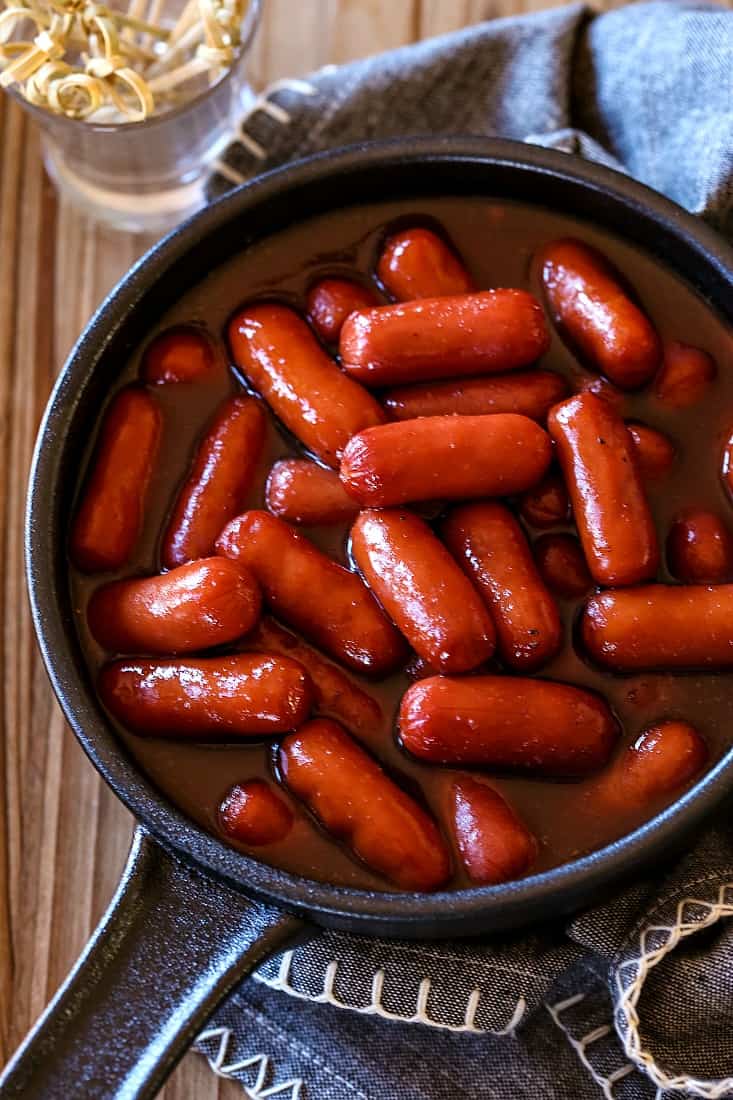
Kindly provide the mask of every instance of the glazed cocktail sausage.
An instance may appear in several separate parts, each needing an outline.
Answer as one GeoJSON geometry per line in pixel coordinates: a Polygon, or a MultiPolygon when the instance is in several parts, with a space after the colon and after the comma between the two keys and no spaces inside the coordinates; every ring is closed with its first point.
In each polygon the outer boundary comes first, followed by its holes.
{"type": "Polygon", "coordinates": [[[570,504],[564,480],[558,472],[550,471],[538,484],[524,493],[519,502],[520,513],[525,522],[531,526],[540,529],[566,524],[570,518],[570,504]]]}
{"type": "Polygon", "coordinates": [[[296,728],[306,720],[312,706],[313,692],[307,673],[299,663],[288,658],[260,653],[241,653],[233,656],[155,661],[135,659],[115,661],[102,668],[98,682],[99,694],[107,709],[128,728],[141,735],[198,740],[272,736],[296,728]]]}
{"type": "Polygon", "coordinates": [[[676,341],[665,341],[663,348],[663,361],[654,383],[654,395],[660,402],[674,409],[687,408],[695,404],[705,396],[717,375],[717,368],[715,362],[709,354],[701,349],[676,341]]]}
{"type": "Polygon", "coordinates": [[[286,738],[280,747],[280,768],[286,785],[293,794],[305,803],[327,831],[347,844],[364,863],[402,889],[426,891],[437,889],[450,875],[450,855],[436,825],[424,810],[389,778],[375,760],[354,742],[339,724],[326,718],[311,722],[286,738]]]}
{"type": "Polygon", "coordinates": [[[162,539],[161,556],[163,565],[168,568],[211,555],[218,535],[226,523],[242,510],[252,484],[265,439],[266,419],[263,405],[253,397],[240,396],[229,399],[223,403],[198,446],[189,475],[179,493],[162,539]]]}
{"type": "Polygon", "coordinates": [[[675,447],[671,440],[661,432],[646,425],[638,422],[627,422],[627,428],[634,444],[638,467],[643,477],[651,480],[659,478],[668,473],[675,459],[675,447]]]}
{"type": "Polygon", "coordinates": [[[265,493],[266,505],[270,512],[291,523],[308,526],[333,525],[352,521],[360,508],[352,497],[348,495],[337,473],[306,459],[284,459],[273,465],[267,480],[265,493]]]}
{"type": "Polygon", "coordinates": [[[593,581],[590,575],[581,545],[575,536],[565,533],[545,534],[537,539],[533,548],[537,567],[546,584],[551,591],[562,597],[571,599],[585,595],[593,586],[593,581]]]}
{"type": "Polygon", "coordinates": [[[360,578],[328,557],[303,536],[279,519],[261,511],[250,511],[236,518],[225,528],[217,542],[217,552],[249,566],[261,586],[266,601],[273,612],[338,661],[357,671],[380,677],[394,671],[406,658],[407,647],[360,578]]]}
{"type": "Polygon", "coordinates": [[[364,507],[383,507],[416,501],[510,495],[525,490],[539,481],[549,466],[552,450],[548,434],[529,418],[512,414],[498,414],[479,417],[442,416],[398,422],[366,430],[353,437],[344,451],[340,475],[347,492],[364,507]]]}
{"type": "Polygon", "coordinates": [[[308,672],[314,691],[314,709],[319,713],[339,720],[357,737],[370,741],[384,729],[385,720],[380,704],[369,694],[363,690],[340,669],[295,635],[283,628],[272,619],[266,616],[246,642],[256,650],[284,655],[298,661],[308,672]]]}
{"type": "Polygon", "coordinates": [[[563,377],[551,371],[541,370],[529,370],[484,377],[466,378],[440,382],[422,383],[389,389],[382,396],[382,402],[389,413],[395,420],[408,420],[420,417],[457,414],[464,415],[482,415],[496,413],[516,413],[544,423],[550,408],[567,394],[568,388],[563,377]]]}
{"type": "Polygon", "coordinates": [[[469,293],[475,289],[473,279],[451,247],[439,236],[428,228],[414,227],[395,233],[388,238],[377,264],[377,275],[382,285],[394,299],[400,302],[451,295],[461,295],[469,293]]]}
{"type": "Polygon", "coordinates": [[[504,676],[473,676],[460,678],[436,677],[415,682],[405,693],[400,706],[398,722],[400,736],[406,751],[427,762],[532,770],[547,776],[583,776],[601,768],[607,761],[618,735],[618,726],[604,699],[593,693],[564,683],[504,676]]]}
{"type": "Polygon", "coordinates": [[[574,515],[590,571],[597,583],[607,585],[624,585],[650,579],[656,572],[659,562],[659,551],[655,529],[635,455],[635,448],[624,422],[608,403],[589,393],[570,398],[553,409],[548,419],[548,429],[556,444],[558,457],[570,495],[574,515]]]}
{"type": "Polygon", "coordinates": [[[285,426],[313,453],[328,465],[336,467],[349,438],[360,430],[384,422],[385,414],[375,399],[354,380],[346,376],[323,349],[304,320],[288,307],[278,304],[260,303],[246,307],[236,314],[229,325],[229,340],[234,361],[257,392],[261,394],[285,426]]]}
{"type": "Polygon", "coordinates": [[[259,616],[261,601],[259,589],[251,573],[241,564],[217,556],[193,562],[156,576],[127,579],[113,582],[95,590],[86,612],[93,637],[108,651],[119,653],[183,654],[232,642],[252,629],[259,616]]]}
{"type": "Polygon", "coordinates": [[[687,722],[674,720],[659,723],[646,729],[633,744],[627,747],[604,774],[589,788],[588,798],[594,812],[631,813],[646,809],[659,799],[675,793],[701,771],[708,758],[707,746],[698,731],[687,722]]]}
{"type": "Polygon", "coordinates": [[[666,554],[668,569],[675,578],[690,584],[719,584],[733,578],[733,537],[719,515],[706,509],[690,508],[678,514],[672,524],[666,540],[666,554]]]}
{"type": "Polygon", "coordinates": [[[112,400],[105,413],[90,468],[70,535],[70,552],[73,563],[84,572],[98,572],[119,569],[129,560],[141,531],[146,493],[155,468],[162,431],[162,416],[158,403],[151,394],[136,386],[129,386],[119,392],[112,400]]]}
{"type": "Polygon", "coordinates": [[[653,325],[631,298],[619,274],[597,250],[578,240],[567,238],[552,242],[540,250],[539,262],[548,307],[561,334],[582,357],[585,363],[605,375],[622,388],[633,389],[649,381],[659,365],[661,354],[660,342],[653,325]]]}
{"type": "Polygon", "coordinates": [[[291,831],[294,819],[293,813],[281,795],[276,792],[270,784],[261,779],[252,779],[245,782],[236,784],[228,791],[219,808],[219,818],[223,831],[231,838],[249,846],[262,846],[283,841],[291,831]]]}
{"type": "Polygon", "coordinates": [[[530,366],[548,349],[549,337],[542,309],[534,297],[523,290],[501,289],[470,295],[423,299],[398,305],[381,307],[353,314],[345,322],[341,332],[340,351],[343,367],[349,376],[370,386],[386,386],[431,379],[495,373],[530,366]]]}
{"type": "Polygon", "coordinates": [[[141,379],[148,384],[156,385],[198,382],[212,380],[220,373],[211,340],[204,330],[192,325],[181,325],[166,330],[155,337],[145,349],[140,370],[141,379]]]}
{"type": "Polygon", "coordinates": [[[467,775],[462,776],[453,783],[451,791],[451,819],[457,847],[469,878],[477,884],[488,885],[516,879],[526,873],[537,856],[538,848],[537,840],[502,796],[487,784],[467,775]]]}
{"type": "Polygon", "coordinates": [[[581,621],[581,637],[586,650],[592,659],[603,666],[619,671],[727,668],[733,667],[733,584],[715,586],[654,584],[627,589],[618,589],[591,596],[586,604],[581,621]]]}
{"type": "Polygon", "coordinates": [[[448,514],[441,527],[442,537],[458,563],[480,592],[491,613],[498,637],[498,651],[503,662],[514,671],[534,671],[555,656],[561,647],[563,635],[559,612],[539,573],[522,528],[507,507],[494,501],[456,507],[448,514]]]}
{"type": "Polygon", "coordinates": [[[395,510],[375,511],[362,511],[351,529],[351,552],[357,567],[383,607],[419,655],[442,672],[464,672],[476,667],[492,656],[495,643],[495,630],[490,616],[479,595],[427,523],[413,513],[395,510]]]}
{"type": "Polygon", "coordinates": [[[354,311],[368,309],[378,304],[379,300],[374,292],[361,284],[350,280],[339,278],[324,278],[310,287],[307,298],[307,314],[311,324],[323,342],[327,344],[337,344],[344,321],[354,311]]]}

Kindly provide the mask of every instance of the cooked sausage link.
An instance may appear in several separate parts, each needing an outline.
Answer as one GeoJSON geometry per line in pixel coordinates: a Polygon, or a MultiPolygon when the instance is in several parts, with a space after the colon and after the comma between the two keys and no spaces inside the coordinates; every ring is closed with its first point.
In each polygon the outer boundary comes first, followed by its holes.
{"type": "Polygon", "coordinates": [[[497,630],[499,653],[503,662],[516,671],[533,671],[557,654],[562,644],[562,626],[556,604],[539,574],[521,526],[503,504],[488,502],[462,506],[450,511],[441,528],[444,540],[463,570],[474,582],[489,608],[497,630]]]}
{"type": "Polygon", "coordinates": [[[94,638],[110,652],[125,653],[137,652],[173,655],[201,650],[232,642],[252,629],[259,616],[261,601],[259,589],[253,575],[241,564],[218,557],[193,562],[157,576],[120,580],[96,589],[88,606],[88,622],[94,638]]]}
{"type": "Polygon", "coordinates": [[[534,554],[538,569],[549,589],[564,598],[571,599],[585,595],[594,585],[580,543],[575,536],[564,533],[542,535],[534,544],[534,554]]]}
{"type": "Polygon", "coordinates": [[[535,486],[524,493],[519,502],[520,514],[527,524],[538,529],[566,524],[570,518],[570,503],[564,481],[560,474],[551,471],[535,486]]]}
{"type": "Polygon", "coordinates": [[[322,467],[307,459],[283,459],[273,465],[267,480],[265,496],[268,510],[288,522],[308,526],[329,526],[351,521],[359,511],[359,505],[348,494],[335,471],[322,467]]]}
{"type": "Polygon", "coordinates": [[[503,496],[523,491],[539,481],[550,464],[552,447],[547,433],[530,419],[512,413],[477,417],[443,416],[398,422],[367,430],[353,437],[344,452],[341,467],[341,479],[348,493],[364,507],[385,507],[416,501],[443,499],[467,499],[484,496],[503,496]]]}
{"type": "Polygon", "coordinates": [[[365,580],[387,612],[418,654],[443,672],[463,672],[478,666],[493,654],[495,641],[494,625],[478,594],[456,564],[450,554],[425,522],[413,513],[393,510],[378,511],[369,510],[361,512],[351,531],[351,548],[354,559],[365,580]]]}
{"type": "Polygon", "coordinates": [[[328,344],[337,344],[344,321],[354,311],[367,309],[378,304],[379,300],[374,292],[361,284],[354,281],[340,278],[323,278],[309,288],[307,299],[307,314],[312,326],[323,341],[328,344]]]}
{"type": "Polygon", "coordinates": [[[261,653],[242,653],[233,656],[152,661],[133,659],[112,662],[102,669],[98,683],[100,697],[113,716],[135,733],[151,736],[199,740],[270,736],[296,728],[306,720],[312,707],[313,691],[307,674],[299,663],[290,659],[261,653]]]}
{"type": "Polygon", "coordinates": [[[620,275],[597,250],[578,240],[567,238],[552,242],[540,250],[539,259],[543,284],[549,310],[561,335],[579,353],[586,365],[593,367],[623,388],[634,389],[649,381],[659,365],[661,354],[659,337],[650,321],[630,297],[620,275]]]}
{"type": "Polygon", "coordinates": [[[468,876],[473,882],[483,885],[496,884],[518,878],[526,874],[537,856],[538,841],[498,791],[470,776],[462,776],[453,783],[451,793],[452,824],[457,846],[468,876]]]}
{"type": "Polygon", "coordinates": [[[360,578],[334,561],[282,521],[262,511],[251,511],[243,514],[227,525],[217,542],[217,552],[249,566],[261,587],[266,601],[273,612],[338,661],[355,670],[375,676],[385,676],[405,662],[408,648],[360,578]]]}
{"type": "Polygon", "coordinates": [[[395,233],[388,238],[377,264],[377,274],[382,286],[398,301],[409,301],[417,299],[466,294],[474,290],[474,282],[468,271],[451,247],[436,233],[424,227],[414,227],[395,233]]]}
{"type": "Polygon", "coordinates": [[[651,807],[655,801],[678,791],[701,771],[708,759],[707,745],[699,732],[686,721],[670,720],[649,727],[629,746],[625,749],[606,772],[589,788],[588,797],[595,812],[634,813],[651,807]]]}
{"type": "Polygon", "coordinates": [[[348,845],[357,857],[401,889],[425,891],[435,890],[446,882],[451,870],[448,850],[433,820],[418,804],[389,778],[378,764],[335,721],[318,718],[287,737],[280,747],[280,769],[288,789],[306,804],[328,832],[348,845]]]}
{"type": "Polygon", "coordinates": [[[272,844],[284,840],[292,829],[294,818],[292,811],[283,798],[263,779],[252,779],[245,782],[236,784],[228,791],[219,808],[219,819],[224,833],[239,842],[254,847],[272,844]]]}
{"type": "Polygon", "coordinates": [[[163,565],[168,568],[211,555],[214,551],[215,540],[226,523],[242,510],[252,484],[265,439],[266,418],[262,404],[252,397],[238,396],[226,400],[220,407],[198,446],[189,475],[179,492],[162,539],[161,556],[163,565]]]}
{"type": "Polygon", "coordinates": [[[650,579],[656,572],[659,562],[659,551],[655,528],[636,461],[634,445],[622,418],[605,402],[590,393],[572,397],[554,408],[548,418],[548,429],[556,444],[559,460],[570,495],[573,512],[590,571],[597,584],[624,585],[650,579]]]}
{"type": "Polygon", "coordinates": [[[408,420],[427,416],[458,415],[481,415],[505,413],[516,413],[544,423],[551,407],[565,397],[568,390],[567,383],[561,375],[547,370],[528,370],[511,373],[408,385],[387,390],[382,396],[382,401],[389,414],[396,420],[408,420]]]}
{"type": "Polygon", "coordinates": [[[598,695],[571,685],[535,679],[497,676],[441,677],[420,680],[407,689],[400,706],[398,724],[402,745],[416,757],[434,763],[520,768],[549,776],[583,776],[604,766],[618,737],[618,725],[605,701],[598,695]]]}
{"type": "Polygon", "coordinates": [[[654,388],[655,397],[662,403],[674,409],[684,409],[696,404],[705,396],[717,376],[717,368],[715,362],[707,352],[677,341],[665,341],[663,349],[663,360],[662,365],[655,379],[654,388]]]}
{"type": "Polygon", "coordinates": [[[162,429],[162,416],[158,403],[151,394],[136,386],[128,386],[117,393],[106,410],[70,536],[70,556],[78,569],[90,573],[119,569],[130,560],[142,528],[145,498],[157,461],[162,429]]]}
{"type": "Polygon", "coordinates": [[[549,337],[541,306],[531,294],[521,290],[501,289],[469,295],[431,298],[354,313],[348,317],[341,330],[340,351],[343,367],[349,376],[372,387],[480,374],[491,374],[530,366],[548,349],[549,337]]]}
{"type": "Polygon", "coordinates": [[[700,583],[717,584],[733,578],[733,537],[721,518],[715,513],[704,509],[688,508],[675,517],[667,537],[666,550],[668,567],[673,576],[687,583],[700,583]]]}
{"type": "Polygon", "coordinates": [[[158,385],[188,383],[213,380],[223,374],[223,364],[217,361],[210,337],[203,329],[192,325],[183,325],[170,328],[156,336],[145,349],[139,374],[145,383],[158,385]]]}
{"type": "Polygon", "coordinates": [[[667,585],[655,584],[627,589],[617,589],[592,596],[587,601],[581,621],[581,639],[590,657],[599,664],[620,671],[729,668],[733,666],[733,585],[667,585]]]}
{"type": "Polygon", "coordinates": [[[634,444],[638,466],[644,478],[653,479],[662,477],[670,470],[675,458],[675,447],[671,440],[661,432],[644,424],[636,422],[627,422],[627,428],[634,444]]]}
{"type": "Polygon", "coordinates": [[[234,362],[287,428],[315,455],[332,467],[337,466],[343,450],[351,436],[363,429],[384,422],[385,414],[378,402],[354,380],[346,376],[320,345],[305,321],[289,308],[278,304],[260,303],[246,307],[236,314],[229,326],[229,340],[234,362]]]}

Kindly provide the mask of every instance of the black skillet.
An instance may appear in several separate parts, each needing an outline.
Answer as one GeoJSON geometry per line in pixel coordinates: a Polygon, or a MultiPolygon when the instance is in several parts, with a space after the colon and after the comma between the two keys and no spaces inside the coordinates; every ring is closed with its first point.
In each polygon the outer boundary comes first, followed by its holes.
{"type": "Polygon", "coordinates": [[[566,155],[516,143],[481,139],[429,139],[360,147],[308,160],[269,174],[218,201],[156,246],[107,299],[77,344],[55,388],[41,428],[30,483],[26,539],[28,582],[36,631],[49,676],[67,718],[91,761],[140,823],[119,891],[75,970],[0,1079],[0,1097],[51,1100],[151,1097],[224,996],[264,957],[315,925],[329,926],[369,935],[421,938],[473,935],[529,923],[585,906],[619,880],[676,845],[733,786],[733,751],[673,806],[634,833],[574,863],[506,885],[427,895],[374,893],[310,882],[240,855],[184,817],[151,786],[121,746],[95,698],[74,630],[67,577],[66,532],[81,456],[111,381],[160,316],[205,273],[254,241],[299,220],[346,205],[405,197],[470,195],[529,202],[584,219],[633,242],[679,274],[733,325],[733,252],[710,229],[666,199],[619,174],[566,155]]]}

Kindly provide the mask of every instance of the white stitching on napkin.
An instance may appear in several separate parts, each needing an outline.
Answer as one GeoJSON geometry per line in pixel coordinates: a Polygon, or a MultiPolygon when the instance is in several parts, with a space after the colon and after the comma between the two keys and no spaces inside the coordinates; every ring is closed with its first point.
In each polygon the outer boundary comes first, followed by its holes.
{"type": "Polygon", "coordinates": [[[612,1029],[610,1025],[601,1025],[579,1039],[575,1038],[568,1027],[561,1021],[560,1016],[566,1010],[582,1002],[587,994],[579,993],[552,1005],[545,1005],[556,1026],[562,1031],[583,1065],[601,1089],[605,1100],[615,1100],[613,1090],[615,1085],[635,1069],[633,1062],[628,1062],[606,1076],[599,1073],[592,1064],[587,1054],[587,1047],[611,1033],[612,1029]]]}
{"type": "MultiPolygon", "coordinates": [[[[315,86],[304,80],[288,78],[284,78],[270,84],[253,101],[242,117],[237,128],[235,142],[243,145],[250,154],[258,160],[264,160],[267,156],[267,150],[247,133],[246,126],[256,115],[262,113],[281,125],[290,125],[292,115],[280,105],[271,102],[271,97],[280,91],[290,91],[298,95],[309,96],[317,95],[318,90],[315,86]]],[[[219,159],[212,164],[213,171],[220,174],[233,184],[238,185],[245,183],[247,177],[233,168],[225,160],[219,159]]]]}
{"type": "Polygon", "coordinates": [[[290,980],[290,971],[294,953],[291,949],[283,954],[277,977],[273,979],[266,978],[258,972],[253,975],[254,979],[270,988],[287,993],[296,998],[316,1003],[323,1003],[365,1015],[374,1015],[387,1020],[421,1024],[453,1032],[485,1035],[506,1036],[514,1033],[525,1015],[527,1006],[524,997],[519,997],[507,1026],[499,1030],[477,1027],[474,1022],[481,995],[480,988],[474,988],[468,998],[462,1024],[452,1024],[436,1021],[429,1015],[428,1004],[432,981],[427,977],[423,978],[419,986],[414,1014],[410,1015],[391,1012],[383,1006],[382,999],[385,971],[380,968],[373,976],[371,991],[371,1001],[366,1005],[349,1004],[339,999],[333,991],[339,964],[338,960],[331,960],[325,970],[323,991],[315,996],[294,988],[290,980]]]}
{"type": "Polygon", "coordinates": [[[234,1077],[243,1070],[250,1068],[257,1070],[257,1077],[253,1086],[242,1085],[247,1096],[252,1100],[264,1100],[290,1091],[290,1100],[299,1100],[303,1084],[303,1078],[292,1078],[279,1084],[267,1085],[267,1081],[270,1074],[270,1058],[262,1052],[227,1064],[228,1051],[233,1039],[233,1034],[230,1028],[220,1027],[206,1030],[198,1035],[197,1042],[202,1043],[219,1040],[219,1047],[215,1054],[206,1058],[216,1075],[226,1078],[234,1077]]]}
{"type": "Polygon", "coordinates": [[[681,900],[677,905],[674,925],[648,925],[639,936],[639,955],[626,960],[619,965],[616,971],[616,982],[619,998],[616,1008],[616,1024],[628,1057],[645,1072],[658,1088],[658,1096],[667,1090],[681,1090],[705,1100],[717,1100],[733,1091],[733,1077],[717,1080],[703,1080],[686,1075],[671,1076],[657,1065],[651,1052],[642,1047],[637,1007],[644,984],[650,971],[685,938],[712,925],[724,917],[733,917],[733,883],[726,883],[719,887],[717,900],[712,902],[690,897],[681,900]],[[649,942],[652,936],[664,939],[654,948],[649,942]],[[697,911],[697,917],[688,911],[693,908],[697,911]]]}

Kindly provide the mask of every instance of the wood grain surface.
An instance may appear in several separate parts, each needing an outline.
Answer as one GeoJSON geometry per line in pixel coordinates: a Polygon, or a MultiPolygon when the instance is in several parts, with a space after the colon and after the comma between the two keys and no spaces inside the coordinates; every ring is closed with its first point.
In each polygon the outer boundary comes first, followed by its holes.
{"type": "MultiPolygon", "coordinates": [[[[22,532],[26,479],[37,426],[55,374],[96,305],[150,242],[94,227],[57,198],[42,169],[37,132],[14,103],[0,93],[0,537],[3,543],[0,576],[0,613],[3,625],[0,666],[3,693],[0,765],[0,1065],[7,1059],[67,973],[113,892],[129,843],[132,820],[91,767],[65,724],[53,699],[33,639],[23,577],[22,532]]],[[[493,17],[552,6],[544,0],[268,0],[251,73],[258,87],[279,76],[299,74],[329,62],[340,62],[493,17]]],[[[167,1100],[232,1100],[243,1095],[240,1084],[215,1078],[204,1059],[188,1054],[160,1095],[167,1100]]],[[[620,6],[612,1],[595,6],[620,6]]]]}

